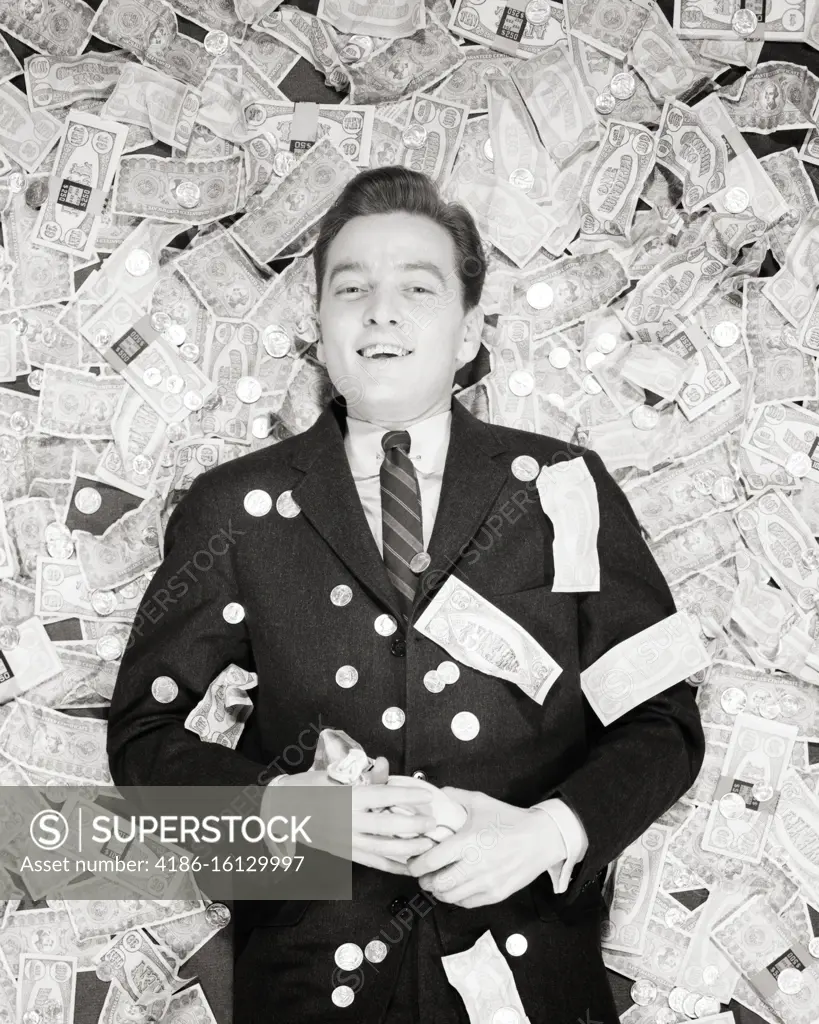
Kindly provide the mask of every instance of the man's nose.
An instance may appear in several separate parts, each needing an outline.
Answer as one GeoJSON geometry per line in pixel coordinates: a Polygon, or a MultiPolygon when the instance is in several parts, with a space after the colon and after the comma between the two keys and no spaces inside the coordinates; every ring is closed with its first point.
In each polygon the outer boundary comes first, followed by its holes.
{"type": "Polygon", "coordinates": [[[376,323],[397,325],[401,318],[399,314],[399,301],[397,296],[388,289],[375,289],[372,293],[365,311],[365,323],[376,323]]]}

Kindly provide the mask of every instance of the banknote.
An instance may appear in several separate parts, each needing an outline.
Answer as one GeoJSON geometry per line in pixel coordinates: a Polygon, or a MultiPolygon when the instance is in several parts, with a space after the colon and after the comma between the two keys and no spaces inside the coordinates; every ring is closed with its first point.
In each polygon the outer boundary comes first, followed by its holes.
{"type": "Polygon", "coordinates": [[[507,426],[512,426],[516,429],[534,430],[536,415],[533,390],[524,395],[517,392],[529,390],[527,385],[522,388],[516,385],[521,381],[526,385],[532,378],[532,327],[530,318],[499,315],[496,333],[490,352],[491,379],[498,395],[497,414],[507,426]]]}
{"type": "Polygon", "coordinates": [[[819,800],[815,792],[811,791],[795,769],[790,766],[784,773],[779,800],[774,816],[770,839],[771,854],[775,862],[791,871],[812,903],[819,899],[819,851],[816,847],[816,837],[819,832],[819,800]]]}
{"type": "Polygon", "coordinates": [[[104,937],[108,939],[113,933],[141,927],[156,928],[160,929],[172,922],[186,921],[204,910],[202,900],[130,900],[130,890],[124,890],[113,880],[98,877],[71,888],[71,897],[63,899],[62,908],[68,915],[79,940],[104,937]],[[87,892],[80,885],[88,885],[87,892]]]}
{"type": "Polygon", "coordinates": [[[164,1002],[169,1001],[170,995],[188,982],[176,975],[176,959],[152,942],[139,928],[129,930],[114,937],[106,950],[98,957],[96,971],[97,975],[112,983],[123,992],[133,1003],[146,1004],[161,994],[164,1002]]]}
{"type": "MultiPolygon", "coordinates": [[[[201,905],[201,900],[199,908],[193,913],[170,915],[165,919],[158,919],[144,928],[165,948],[171,951],[180,962],[184,962],[205,945],[224,925],[208,912],[208,908],[201,905]]],[[[171,1005],[171,1014],[173,1007],[173,999],[171,1005]]]]}
{"type": "Polygon", "coordinates": [[[20,1020],[40,1015],[42,1007],[47,1006],[52,1014],[59,1013],[57,1020],[68,1022],[74,1020],[77,973],[77,957],[56,955],[21,953],[19,960],[17,998],[17,1015],[20,1020]]]}
{"type": "Polygon", "coordinates": [[[5,157],[12,158],[31,174],[37,170],[61,133],[63,125],[46,110],[30,110],[24,93],[7,82],[0,85],[0,150],[3,154],[0,172],[8,170],[9,165],[5,157]]]}
{"type": "Polygon", "coordinates": [[[763,293],[793,326],[800,328],[815,299],[819,275],[819,205],[806,214],[786,249],[784,263],[778,272],[763,285],[763,293]]]}
{"type": "Polygon", "coordinates": [[[808,313],[803,323],[799,337],[799,344],[802,351],[810,355],[819,355],[819,292],[818,292],[808,313]]]}
{"type": "Polygon", "coordinates": [[[200,225],[237,212],[242,205],[244,159],[241,153],[230,157],[205,160],[189,160],[138,155],[122,157],[115,183],[112,201],[113,213],[181,222],[188,225],[200,225]]]}
{"type": "Polygon", "coordinates": [[[222,400],[217,408],[201,410],[197,415],[200,428],[206,436],[219,436],[234,441],[249,442],[251,437],[250,424],[251,409],[256,408],[242,399],[240,390],[237,394],[237,381],[243,378],[261,379],[258,367],[260,356],[263,350],[257,329],[250,324],[237,320],[217,320],[215,329],[208,339],[202,369],[210,380],[215,382],[218,392],[222,394],[222,400]]]}
{"type": "Polygon", "coordinates": [[[466,106],[434,97],[417,94],[413,94],[413,101],[405,123],[405,134],[416,133],[412,146],[406,148],[403,158],[403,166],[427,175],[439,185],[443,185],[451,173],[457,152],[461,144],[469,112],[466,106]],[[415,145],[423,135],[423,140],[420,146],[415,145]]]}
{"type": "MultiPolygon", "coordinates": [[[[522,168],[531,172],[532,182],[526,193],[535,202],[548,202],[552,193],[551,187],[557,168],[541,142],[535,125],[518,90],[510,77],[493,76],[486,80],[485,92],[489,118],[488,131],[493,158],[491,165],[483,170],[509,180],[522,168]]],[[[477,164],[470,162],[460,167],[460,178],[468,180],[474,175],[477,164]]],[[[479,155],[485,160],[485,148],[479,155]]]]}
{"type": "Polygon", "coordinates": [[[206,377],[196,364],[185,359],[174,345],[166,340],[153,326],[150,315],[144,314],[127,294],[116,293],[81,328],[82,334],[129,385],[135,389],[167,423],[181,422],[195,409],[199,409],[215,391],[216,385],[206,377]],[[172,380],[173,384],[160,389],[155,384],[172,380]],[[153,380],[154,386],[146,382],[153,380]]]}
{"type": "MultiPolygon", "coordinates": [[[[718,0],[674,0],[673,29],[683,38],[707,39],[736,38],[732,23],[732,16],[740,5],[731,3],[725,4],[718,0]]],[[[807,0],[769,0],[764,9],[764,40],[769,41],[798,41],[802,36],[805,26],[807,0]]]]}
{"type": "Polygon", "coordinates": [[[542,704],[552,685],[563,670],[556,661],[517,623],[466,584],[450,576],[418,618],[415,628],[463,663],[484,673],[513,683],[538,704],[542,704]]]}
{"type": "MultiPolygon", "coordinates": [[[[318,69],[324,72],[326,84],[340,91],[350,86],[350,76],[330,38],[326,24],[318,17],[290,6],[284,6],[266,13],[262,18],[248,18],[255,26],[274,39],[286,45],[318,69]]],[[[351,102],[366,103],[370,100],[350,96],[351,102]]],[[[373,102],[378,102],[383,98],[379,95],[373,102]]],[[[250,0],[254,5],[259,0],[250,0]]]]}
{"type": "MultiPolygon", "coordinates": [[[[745,82],[740,99],[725,106],[739,131],[767,134],[778,130],[809,129],[814,127],[811,112],[819,90],[819,78],[806,66],[783,61],[767,61],[745,75],[745,82]]],[[[765,36],[770,39],[767,21],[765,36]]]]}
{"type": "Polygon", "coordinates": [[[17,624],[19,642],[15,647],[0,650],[0,704],[6,703],[13,698],[37,686],[61,672],[62,666],[57,647],[48,636],[41,620],[35,616],[17,624]]]}
{"type": "Polygon", "coordinates": [[[85,438],[98,440],[111,438],[110,424],[121,395],[123,383],[119,378],[105,377],[84,371],[47,363],[44,368],[37,419],[37,429],[59,436],[76,439],[85,438]]]}
{"type": "Polygon", "coordinates": [[[514,65],[514,58],[500,54],[487,46],[476,45],[466,48],[464,63],[439,85],[430,90],[433,96],[467,106],[471,115],[486,113],[488,108],[486,87],[488,79],[497,77],[508,79],[509,72],[514,65]]]}
{"type": "Polygon", "coordinates": [[[637,954],[643,954],[648,923],[659,887],[671,829],[656,822],[618,856],[613,876],[613,893],[607,920],[603,923],[601,936],[603,948],[637,954]]]}
{"type": "Polygon", "coordinates": [[[242,318],[261,300],[267,281],[230,234],[219,226],[216,230],[199,244],[182,252],[174,264],[176,270],[188,283],[197,296],[215,316],[223,318],[242,318]]]}
{"type": "Polygon", "coordinates": [[[350,162],[363,167],[369,166],[370,162],[374,109],[370,106],[276,103],[252,101],[244,107],[243,114],[246,121],[256,131],[262,131],[273,137],[279,149],[301,155],[318,139],[327,137],[350,162]]]}
{"type": "Polygon", "coordinates": [[[159,515],[159,499],[153,495],[137,508],[126,512],[100,536],[81,530],[73,531],[77,559],[90,590],[110,590],[119,587],[156,568],[160,563],[159,537],[161,530],[159,515]]]}
{"type": "Polygon", "coordinates": [[[204,742],[212,742],[235,749],[244,728],[246,719],[253,709],[253,702],[246,691],[257,686],[258,679],[255,673],[247,672],[237,665],[231,664],[220,673],[209,685],[204,697],[191,711],[185,721],[185,727],[198,734],[204,742]]]}
{"type": "Polygon", "coordinates": [[[648,18],[649,10],[647,5],[629,0],[569,0],[566,4],[567,27],[569,31],[598,49],[623,60],[634,45],[648,18]]]}
{"type": "Polygon", "coordinates": [[[656,148],[657,163],[666,168],[679,178],[683,186],[682,200],[685,210],[695,212],[710,202],[712,196],[723,190],[726,184],[726,166],[728,157],[724,137],[702,122],[696,111],[678,100],[666,100],[658,133],[656,148]]]}
{"type": "Polygon", "coordinates": [[[101,110],[101,116],[150,129],[154,138],[173,147],[185,148],[189,142],[200,103],[200,93],[189,85],[177,81],[163,72],[137,64],[129,64],[122,72],[101,110]]]}
{"type": "Polygon", "coordinates": [[[698,692],[698,702],[703,722],[731,727],[737,707],[746,708],[751,714],[774,718],[777,722],[798,727],[800,739],[808,739],[811,743],[819,733],[819,715],[813,709],[813,692],[809,684],[785,672],[772,673],[750,665],[741,665],[721,660],[715,660],[708,674],[708,686],[698,692]]]}
{"type": "Polygon", "coordinates": [[[681,410],[688,420],[692,421],[706,413],[732,395],[741,391],[741,384],[731,368],[712,344],[708,344],[694,354],[690,362],[691,366],[684,385],[676,399],[681,410]]]}
{"type": "Polygon", "coordinates": [[[785,468],[797,461],[804,462],[805,476],[819,483],[819,415],[791,402],[777,402],[760,406],[755,409],[748,422],[742,442],[742,446],[763,456],[770,461],[785,468]]]}
{"type": "Polygon", "coordinates": [[[671,27],[668,20],[656,0],[650,0],[648,15],[630,49],[629,59],[655,99],[661,102],[669,98],[677,97],[693,87],[697,81],[704,77],[694,60],[671,27]]]}
{"type": "Polygon", "coordinates": [[[670,586],[680,582],[690,576],[733,557],[741,536],[734,523],[732,514],[720,512],[701,522],[671,533],[658,542],[649,541],[649,545],[670,586]]]}
{"type": "Polygon", "coordinates": [[[747,278],[743,283],[743,330],[754,370],[753,389],[754,401],[759,404],[783,400],[798,400],[816,397],[818,387],[815,361],[808,354],[788,341],[792,337],[796,340],[794,329],[787,319],[765,294],[766,279],[747,278]]]}
{"type": "Polygon", "coordinates": [[[799,151],[800,158],[804,161],[815,165],[819,165],[819,128],[814,128],[806,134],[799,151]]]}
{"type": "Polygon", "coordinates": [[[231,227],[230,232],[249,254],[260,263],[267,263],[290,242],[315,223],[327,210],[340,188],[356,175],[356,168],[338,150],[329,138],[324,137],[304,153],[287,176],[270,184],[260,196],[260,202],[254,210],[246,213],[231,227]]]}
{"type": "Polygon", "coordinates": [[[177,13],[206,29],[210,29],[217,32],[224,32],[233,39],[241,39],[245,27],[243,21],[237,16],[232,5],[227,5],[220,0],[174,0],[174,7],[177,13]]]}
{"type": "Polygon", "coordinates": [[[749,500],[736,512],[736,523],[747,545],[754,554],[764,561],[779,586],[786,591],[803,611],[812,611],[815,605],[815,595],[819,587],[819,547],[809,528],[785,494],[773,489],[749,500]]]}
{"type": "Polygon", "coordinates": [[[30,46],[33,50],[57,56],[77,55],[84,49],[89,40],[90,26],[95,10],[82,0],[49,0],[46,18],[44,5],[4,3],[0,12],[0,28],[30,46]]]}
{"type": "Polygon", "coordinates": [[[671,927],[651,916],[646,927],[644,951],[640,956],[626,952],[610,950],[604,947],[602,951],[604,964],[611,970],[633,979],[641,978],[651,982],[660,990],[669,991],[676,985],[677,970],[691,942],[691,935],[680,929],[671,927]]]}
{"type": "Polygon", "coordinates": [[[3,83],[23,72],[23,68],[7,41],[3,38],[0,48],[0,83],[3,83]]]}
{"type": "Polygon", "coordinates": [[[533,336],[536,340],[558,329],[569,327],[584,318],[587,314],[608,304],[629,287],[628,276],[619,261],[608,252],[594,254],[564,257],[554,261],[545,268],[531,272],[519,278],[515,293],[526,298],[521,304],[524,313],[533,318],[533,336]],[[534,284],[538,286],[537,292],[533,291],[534,284]]]}
{"type": "MultiPolygon", "coordinates": [[[[295,52],[287,45],[265,32],[260,31],[252,27],[248,27],[240,47],[234,47],[232,53],[238,52],[259,69],[270,83],[280,82],[287,76],[299,59],[299,54],[295,52]]],[[[283,93],[281,98],[286,99],[283,93]]]]}
{"type": "Polygon", "coordinates": [[[549,17],[540,24],[521,16],[522,11],[501,7],[494,7],[477,0],[455,0],[449,23],[450,30],[455,34],[476,43],[483,44],[509,56],[525,59],[565,37],[563,7],[557,3],[549,3],[549,17]]]}
{"type": "Polygon", "coordinates": [[[785,255],[789,244],[796,234],[806,215],[819,207],[819,202],[809,174],[795,147],[791,147],[761,158],[760,163],[782,196],[790,211],[767,231],[767,239],[772,253],[781,267],[785,262],[785,255]]]}
{"type": "Polygon", "coordinates": [[[33,240],[35,244],[86,258],[93,251],[103,203],[117,171],[127,132],[124,126],[114,121],[101,119],[90,114],[72,111],[66,120],[46,200],[40,208],[34,228],[33,240]]]}
{"type": "Polygon", "coordinates": [[[441,959],[448,981],[457,990],[464,1002],[470,1021],[497,1020],[504,1019],[524,1021],[528,1020],[519,995],[511,967],[498,948],[491,931],[486,930],[471,947],[461,952],[445,955],[441,959]]]}
{"type": "Polygon", "coordinates": [[[511,71],[511,78],[518,89],[534,122],[541,139],[549,154],[559,167],[564,167],[584,151],[594,149],[600,138],[600,134],[594,110],[586,95],[579,75],[570,59],[566,43],[558,42],[544,50],[539,55],[521,63],[511,71]]]}
{"type": "Polygon", "coordinates": [[[752,863],[760,863],[767,834],[771,826],[784,771],[787,767],[798,731],[796,727],[743,712],[736,716],[717,787],[701,843],[702,849],[752,863]]]}
{"type": "Polygon", "coordinates": [[[48,54],[35,54],[25,59],[25,71],[27,90],[33,109],[46,110],[65,106],[84,98],[103,98],[108,96],[121,74],[133,57],[122,50],[112,52],[83,54],[78,57],[61,57],[48,54]]]}
{"type": "MultiPolygon", "coordinates": [[[[610,120],[604,138],[580,196],[581,231],[588,236],[628,236],[634,215],[643,187],[654,162],[654,136],[640,125],[610,120]]],[[[525,66],[531,67],[532,61],[525,66]]]]}
{"type": "Polygon", "coordinates": [[[812,1024],[819,999],[819,962],[809,954],[805,940],[793,933],[773,909],[764,894],[757,894],[718,924],[713,933],[714,942],[724,951],[764,1001],[781,1020],[794,1024],[812,1024]],[[794,993],[789,993],[790,985],[786,979],[788,970],[795,975],[794,993]]]}
{"type": "Polygon", "coordinates": [[[677,612],[617,644],[581,673],[581,689],[602,723],[607,726],[635,707],[708,666],[712,660],[700,639],[698,626],[686,612],[677,612]]]}
{"type": "Polygon", "coordinates": [[[426,25],[425,8],[423,0],[413,0],[399,5],[364,7],[353,0],[319,0],[317,16],[332,25],[341,33],[355,33],[384,38],[396,38],[409,36],[426,25]]]}
{"type": "Polygon", "coordinates": [[[541,507],[551,521],[554,533],[552,548],[554,567],[553,592],[577,592],[600,591],[600,570],[598,550],[599,510],[596,486],[583,458],[576,458],[542,467],[536,481],[541,507]]]}

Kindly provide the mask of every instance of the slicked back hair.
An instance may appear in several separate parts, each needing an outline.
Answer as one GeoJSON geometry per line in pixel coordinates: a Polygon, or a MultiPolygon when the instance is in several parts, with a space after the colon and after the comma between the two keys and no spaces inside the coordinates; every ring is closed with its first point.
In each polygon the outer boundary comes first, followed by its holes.
{"type": "Polygon", "coordinates": [[[456,269],[460,281],[463,310],[467,313],[479,304],[486,274],[486,263],[480,235],[471,213],[460,203],[443,201],[434,181],[423,173],[397,165],[366,169],[349,181],[321,220],[319,235],[314,247],[313,256],[319,303],[321,295],[329,245],[346,223],[355,217],[403,211],[425,216],[445,229],[451,236],[455,249],[456,269]]]}

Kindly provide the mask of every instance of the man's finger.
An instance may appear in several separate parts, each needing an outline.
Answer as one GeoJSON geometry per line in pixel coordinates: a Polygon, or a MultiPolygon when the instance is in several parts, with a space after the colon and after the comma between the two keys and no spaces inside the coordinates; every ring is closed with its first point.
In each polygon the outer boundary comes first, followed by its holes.
{"type": "Polygon", "coordinates": [[[388,858],[367,852],[362,850],[356,852],[353,858],[354,862],[389,873],[399,875],[409,875],[405,865],[396,861],[393,861],[388,858]]]}
{"type": "Polygon", "coordinates": [[[382,785],[386,784],[389,774],[389,762],[387,758],[380,756],[375,758],[374,765],[367,774],[370,785],[382,785]]]}
{"type": "Polygon", "coordinates": [[[427,853],[415,858],[409,862],[410,873],[416,877],[432,873],[458,861],[464,846],[464,838],[460,833],[456,834],[443,840],[427,853]]]}
{"type": "Polygon", "coordinates": [[[398,804],[407,804],[415,806],[424,805],[430,806],[430,793],[420,788],[411,788],[392,785],[371,784],[367,786],[353,787],[353,806],[355,810],[359,810],[388,807],[398,804]]]}
{"type": "Polygon", "coordinates": [[[408,815],[386,812],[378,814],[364,811],[354,811],[352,818],[353,832],[379,836],[395,836],[407,838],[429,831],[435,827],[436,823],[434,818],[421,814],[408,815]]]}
{"type": "Polygon", "coordinates": [[[416,856],[425,852],[434,845],[434,841],[424,836],[408,839],[389,837],[378,837],[365,834],[358,834],[353,837],[353,850],[362,850],[379,856],[405,858],[416,856]]]}

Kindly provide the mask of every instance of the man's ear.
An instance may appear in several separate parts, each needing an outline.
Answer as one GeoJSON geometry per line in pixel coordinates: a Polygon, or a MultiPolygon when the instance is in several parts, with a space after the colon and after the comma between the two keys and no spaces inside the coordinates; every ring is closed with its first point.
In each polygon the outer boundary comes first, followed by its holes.
{"type": "Polygon", "coordinates": [[[463,336],[456,359],[456,363],[459,368],[468,364],[475,358],[480,347],[484,321],[484,313],[479,303],[464,318],[463,336]]]}

